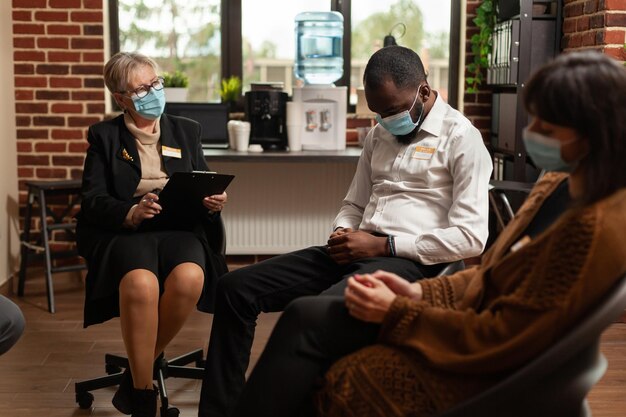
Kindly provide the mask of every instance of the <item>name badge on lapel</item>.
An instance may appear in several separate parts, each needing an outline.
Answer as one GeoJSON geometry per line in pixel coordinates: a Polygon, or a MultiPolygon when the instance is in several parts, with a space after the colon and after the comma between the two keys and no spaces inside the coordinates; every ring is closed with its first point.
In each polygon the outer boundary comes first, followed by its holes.
{"type": "Polygon", "coordinates": [[[173,148],[165,146],[162,146],[162,155],[179,159],[182,157],[181,154],[181,149],[177,148],[173,148]]]}

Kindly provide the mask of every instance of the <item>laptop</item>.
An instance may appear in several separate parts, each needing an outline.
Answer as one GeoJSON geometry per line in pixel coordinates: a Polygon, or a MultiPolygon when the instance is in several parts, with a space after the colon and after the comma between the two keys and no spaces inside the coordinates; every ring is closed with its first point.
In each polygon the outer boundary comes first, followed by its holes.
{"type": "Polygon", "coordinates": [[[178,103],[167,103],[165,109],[165,113],[173,115],[185,117],[196,121],[201,124],[201,142],[203,148],[211,148],[224,149],[228,148],[228,138],[227,125],[229,117],[229,106],[225,103],[209,103],[187,102],[182,102],[178,103]]]}

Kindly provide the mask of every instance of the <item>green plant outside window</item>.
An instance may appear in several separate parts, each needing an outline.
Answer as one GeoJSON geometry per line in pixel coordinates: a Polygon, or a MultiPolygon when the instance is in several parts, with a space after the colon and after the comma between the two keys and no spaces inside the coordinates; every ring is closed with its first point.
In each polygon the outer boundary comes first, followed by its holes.
{"type": "Polygon", "coordinates": [[[169,88],[167,87],[174,88],[187,88],[189,83],[189,79],[187,75],[180,71],[176,71],[173,73],[163,72],[162,76],[164,80],[164,87],[169,88]]]}

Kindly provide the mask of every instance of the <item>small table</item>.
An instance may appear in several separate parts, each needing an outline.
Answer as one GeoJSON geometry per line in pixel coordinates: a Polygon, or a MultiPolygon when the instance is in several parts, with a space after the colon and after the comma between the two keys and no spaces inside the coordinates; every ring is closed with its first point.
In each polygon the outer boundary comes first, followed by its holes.
{"type": "Polygon", "coordinates": [[[79,256],[76,250],[51,251],[49,239],[52,232],[58,230],[63,230],[73,237],[75,232],[76,224],[69,219],[75,206],[80,204],[81,180],[56,180],[54,181],[27,181],[28,194],[24,222],[24,230],[21,237],[21,261],[18,286],[18,295],[23,297],[26,277],[26,271],[29,261],[36,258],[44,258],[48,303],[48,307],[50,314],[55,312],[52,277],[52,273],[81,270],[86,268],[86,264],[82,263],[58,266],[53,266],[52,261],[61,258],[70,258],[79,256]],[[36,201],[38,205],[41,224],[40,236],[35,242],[31,242],[31,222],[33,214],[33,207],[36,201]],[[54,203],[66,207],[60,212],[55,212],[49,208],[50,201],[45,199],[55,196],[63,201],[54,203]],[[48,222],[48,218],[52,218],[52,223],[48,222]]]}

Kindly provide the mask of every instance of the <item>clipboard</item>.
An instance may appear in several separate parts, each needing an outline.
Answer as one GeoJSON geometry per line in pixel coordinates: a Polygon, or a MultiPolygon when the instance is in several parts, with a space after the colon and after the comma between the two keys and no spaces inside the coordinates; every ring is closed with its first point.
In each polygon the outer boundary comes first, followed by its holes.
{"type": "Polygon", "coordinates": [[[214,172],[196,171],[191,172],[178,172],[174,173],[160,193],[158,203],[163,207],[163,213],[170,212],[188,212],[202,208],[202,199],[205,197],[223,193],[234,178],[234,175],[220,174],[214,172]]]}

